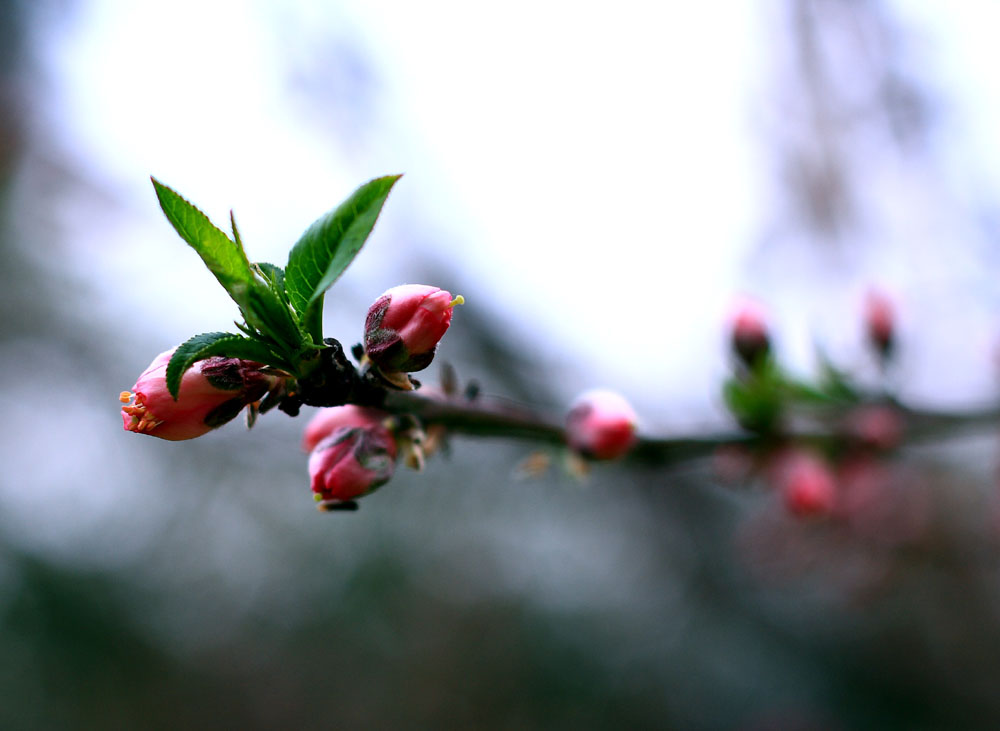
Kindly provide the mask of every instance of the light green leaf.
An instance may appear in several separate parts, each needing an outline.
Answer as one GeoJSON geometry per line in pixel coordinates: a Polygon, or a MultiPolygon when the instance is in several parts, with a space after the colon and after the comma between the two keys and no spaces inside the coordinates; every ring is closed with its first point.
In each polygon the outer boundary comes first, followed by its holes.
{"type": "Polygon", "coordinates": [[[237,303],[242,306],[245,302],[240,296],[247,284],[253,280],[253,274],[246,256],[241,246],[233,241],[219,229],[196,207],[170,188],[151,178],[156,193],[164,213],[177,232],[199,255],[208,268],[237,303]]]}

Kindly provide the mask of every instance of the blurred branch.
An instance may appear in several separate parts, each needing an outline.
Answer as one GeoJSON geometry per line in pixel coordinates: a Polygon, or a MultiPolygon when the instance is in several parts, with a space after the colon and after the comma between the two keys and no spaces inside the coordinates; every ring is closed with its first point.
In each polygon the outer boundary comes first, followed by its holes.
{"type": "MultiPolygon", "coordinates": [[[[450,433],[468,436],[513,438],[555,445],[566,445],[566,430],[557,420],[524,407],[486,399],[472,401],[446,400],[424,396],[413,392],[394,392],[387,395],[382,407],[391,413],[414,415],[426,426],[442,426],[450,433]]],[[[670,437],[641,436],[628,458],[649,464],[667,466],[707,457],[720,447],[741,446],[751,449],[772,447],[787,442],[800,442],[818,445],[836,444],[851,438],[839,424],[844,418],[831,418],[832,427],[795,427],[767,433],[758,433],[737,428],[730,430],[670,437]]],[[[905,442],[916,443],[1000,426],[1000,409],[994,408],[956,412],[916,409],[892,403],[901,418],[905,442]]],[[[858,406],[836,410],[836,416],[844,417],[858,406]]]]}

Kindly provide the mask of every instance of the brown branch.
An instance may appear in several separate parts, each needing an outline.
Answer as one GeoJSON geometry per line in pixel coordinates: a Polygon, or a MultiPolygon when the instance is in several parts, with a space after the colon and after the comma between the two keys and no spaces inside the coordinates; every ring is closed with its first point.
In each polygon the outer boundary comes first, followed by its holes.
{"type": "MultiPolygon", "coordinates": [[[[566,432],[560,421],[524,407],[485,397],[472,401],[457,398],[445,399],[424,396],[416,392],[392,392],[387,394],[382,407],[391,413],[414,415],[426,426],[440,425],[455,435],[510,438],[552,445],[566,445],[566,432]]],[[[734,428],[730,430],[662,438],[646,436],[640,438],[628,459],[648,464],[664,466],[707,457],[720,447],[738,445],[754,449],[795,441],[819,445],[841,442],[850,438],[843,430],[835,427],[792,428],[764,434],[734,428]]],[[[917,443],[1000,426],[1000,409],[993,408],[960,412],[948,412],[916,409],[894,404],[903,422],[903,443],[917,443]]]]}

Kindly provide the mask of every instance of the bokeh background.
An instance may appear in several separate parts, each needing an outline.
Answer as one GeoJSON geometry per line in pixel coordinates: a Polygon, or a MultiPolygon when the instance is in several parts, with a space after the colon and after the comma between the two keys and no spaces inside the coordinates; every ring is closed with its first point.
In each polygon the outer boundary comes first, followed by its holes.
{"type": "Polygon", "coordinates": [[[327,298],[326,331],[349,344],[359,339],[366,306],[384,289],[405,281],[435,284],[467,297],[438,355],[487,391],[558,414],[575,393],[599,384],[621,390],[635,405],[649,434],[682,434],[728,424],[717,393],[726,372],[725,320],[739,294],[765,301],[783,361],[806,374],[819,344],[841,365],[872,375],[861,341],[861,301],[871,286],[891,294],[901,321],[897,390],[910,404],[963,410],[993,401],[997,376],[1000,117],[994,2],[783,0],[698,3],[208,2],[137,3],[120,0],[0,0],[0,405],[0,728],[674,728],[711,729],[994,728],[1000,721],[1000,608],[995,434],[946,438],[896,457],[894,491],[868,523],[844,526],[792,521],[768,489],[719,485],[709,464],[670,471],[601,464],[584,484],[556,470],[527,481],[513,473],[532,445],[459,439],[421,474],[402,471],[355,514],[318,515],[312,505],[296,421],[275,412],[248,432],[237,423],[190,443],[164,443],[122,431],[117,397],[156,354],[198,332],[232,329],[235,308],[161,216],[148,177],[152,173],[222,222],[233,208],[252,258],[279,263],[306,225],[372,176],[404,172],[367,247],[327,298]]]}

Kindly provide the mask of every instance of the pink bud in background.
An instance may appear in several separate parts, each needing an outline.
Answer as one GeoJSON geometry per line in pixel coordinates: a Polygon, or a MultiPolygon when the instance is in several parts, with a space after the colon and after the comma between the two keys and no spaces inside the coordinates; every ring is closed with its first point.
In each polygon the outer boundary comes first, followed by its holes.
{"type": "Polygon", "coordinates": [[[858,407],[848,417],[848,433],[863,446],[878,450],[889,450],[897,446],[901,440],[904,427],[902,416],[896,409],[886,405],[873,404],[858,407]]]}
{"type": "Polygon", "coordinates": [[[365,353],[373,363],[386,372],[410,372],[424,369],[431,363],[437,344],[450,326],[454,306],[465,302],[461,296],[452,297],[449,292],[427,285],[401,285],[384,292],[370,308],[366,319],[364,341],[365,353]]]}
{"type": "Polygon", "coordinates": [[[740,304],[735,311],[732,321],[732,349],[746,366],[751,367],[770,351],[770,342],[763,310],[756,302],[747,301],[740,304]]]}
{"type": "Polygon", "coordinates": [[[594,459],[614,459],[627,453],[636,442],[636,429],[637,417],[633,409],[620,394],[607,390],[592,390],[583,394],[575,400],[567,416],[567,440],[571,448],[584,456],[594,459]]]}
{"type": "Polygon", "coordinates": [[[801,517],[815,517],[828,515],[833,509],[836,498],[836,486],[833,474],[826,464],[817,456],[804,452],[792,452],[782,458],[782,463],[778,469],[779,483],[785,505],[791,514],[801,517]]]}
{"type": "MultiPolygon", "coordinates": [[[[318,435],[321,427],[329,430],[313,448],[309,460],[311,488],[320,501],[345,501],[368,494],[388,481],[394,472],[397,449],[396,441],[384,422],[388,415],[373,409],[361,409],[352,405],[326,409],[312,421],[317,425],[314,435],[318,435]]],[[[307,432],[306,443],[311,439],[307,432]]]]}
{"type": "Polygon", "coordinates": [[[169,440],[184,440],[198,437],[232,420],[247,405],[260,399],[276,383],[277,378],[264,373],[262,364],[238,359],[215,357],[196,362],[182,377],[177,400],[170,395],[166,383],[166,369],[175,348],[157,356],[136,382],[131,391],[122,392],[120,396],[124,429],[169,440]]]}
{"type": "Polygon", "coordinates": [[[895,320],[893,305],[889,298],[882,293],[874,290],[868,293],[865,303],[865,324],[868,340],[875,348],[881,357],[887,357],[891,352],[894,346],[895,320]]]}

